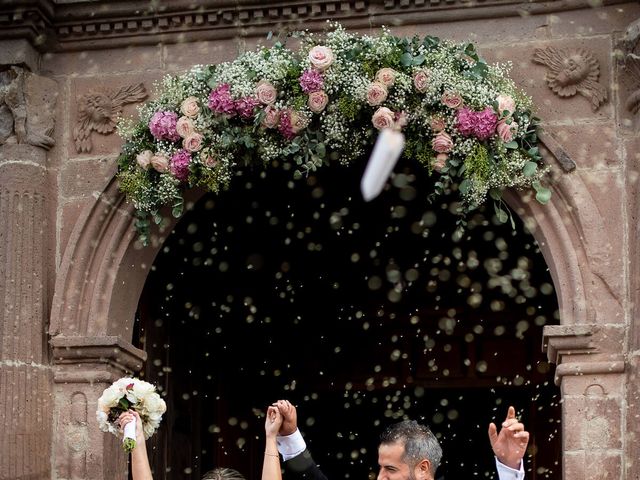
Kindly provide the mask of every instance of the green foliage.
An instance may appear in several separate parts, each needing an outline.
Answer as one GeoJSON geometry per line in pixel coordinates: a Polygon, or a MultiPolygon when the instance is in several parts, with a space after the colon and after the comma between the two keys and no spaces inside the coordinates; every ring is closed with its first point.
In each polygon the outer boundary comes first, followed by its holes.
{"type": "Polygon", "coordinates": [[[338,99],[338,108],[341,114],[346,118],[351,121],[355,120],[359,113],[362,106],[352,98],[347,96],[343,96],[338,99]]]}
{"type": "Polygon", "coordinates": [[[472,153],[464,160],[465,172],[465,177],[471,179],[475,182],[486,182],[487,179],[490,173],[490,160],[488,150],[484,145],[478,143],[475,144],[472,153]]]}
{"type": "Polygon", "coordinates": [[[120,190],[126,195],[131,197],[135,197],[135,194],[140,191],[144,191],[153,189],[153,183],[150,176],[155,174],[154,172],[150,172],[140,169],[134,169],[132,170],[121,170],[117,175],[120,190]]]}

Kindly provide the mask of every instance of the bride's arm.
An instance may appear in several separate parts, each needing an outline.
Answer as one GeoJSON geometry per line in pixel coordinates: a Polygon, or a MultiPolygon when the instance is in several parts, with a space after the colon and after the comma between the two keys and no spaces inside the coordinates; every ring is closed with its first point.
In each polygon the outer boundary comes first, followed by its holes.
{"type": "Polygon", "coordinates": [[[142,422],[137,412],[131,411],[123,413],[120,417],[120,424],[122,428],[135,417],[136,421],[136,445],[131,452],[131,463],[133,480],[153,480],[147,454],[146,443],[142,428],[142,422]]]}
{"type": "Polygon", "coordinates": [[[280,464],[280,460],[276,440],[276,436],[284,419],[276,407],[270,406],[268,409],[265,424],[265,432],[266,436],[264,457],[262,475],[262,480],[282,480],[282,474],[280,464]]]}

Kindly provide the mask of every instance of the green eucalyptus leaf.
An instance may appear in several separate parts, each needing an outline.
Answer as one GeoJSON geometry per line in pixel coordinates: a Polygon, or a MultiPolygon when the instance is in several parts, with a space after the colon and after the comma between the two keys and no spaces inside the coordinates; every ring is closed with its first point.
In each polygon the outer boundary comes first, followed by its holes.
{"type": "Polygon", "coordinates": [[[502,199],[502,194],[501,190],[496,188],[493,188],[489,190],[489,194],[492,199],[496,201],[498,201],[502,199]]]}
{"type": "Polygon", "coordinates": [[[413,65],[421,65],[423,64],[425,60],[425,56],[423,55],[419,55],[413,58],[413,65]]]}
{"type": "Polygon", "coordinates": [[[494,208],[496,216],[498,219],[500,223],[506,223],[509,219],[509,215],[503,210],[502,209],[497,202],[495,203],[494,204],[494,208]]]}
{"type": "Polygon", "coordinates": [[[508,149],[517,149],[518,147],[518,143],[515,141],[509,141],[511,142],[507,142],[503,145],[508,149]]]}
{"type": "Polygon", "coordinates": [[[401,65],[405,66],[406,67],[411,66],[413,63],[413,57],[411,53],[407,52],[406,52],[401,56],[400,61],[401,65]]]}
{"type": "Polygon", "coordinates": [[[550,201],[551,195],[551,190],[545,187],[540,186],[540,187],[536,189],[536,200],[543,205],[546,204],[550,201]]]}
{"type": "Polygon", "coordinates": [[[531,177],[535,175],[537,171],[537,164],[534,162],[528,161],[525,165],[523,169],[523,175],[527,177],[531,177]]]}
{"type": "Polygon", "coordinates": [[[468,192],[470,188],[471,184],[469,179],[465,179],[460,183],[459,188],[460,192],[464,195],[466,195],[468,192]]]}

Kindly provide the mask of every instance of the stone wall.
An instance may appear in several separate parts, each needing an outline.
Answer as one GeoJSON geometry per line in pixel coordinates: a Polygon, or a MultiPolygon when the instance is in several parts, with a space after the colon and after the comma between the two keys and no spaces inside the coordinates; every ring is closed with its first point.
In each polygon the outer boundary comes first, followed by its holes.
{"type": "Polygon", "coordinates": [[[114,438],[98,432],[93,412],[102,389],[123,373],[138,370],[146,355],[131,346],[133,316],[146,275],[162,239],[146,249],[135,243],[130,206],[124,202],[113,179],[120,142],[112,125],[118,113],[135,114],[135,107],[153,94],[153,81],[196,65],[233,59],[239,51],[266,41],[266,32],[301,25],[318,30],[329,17],[362,32],[386,23],[399,35],[427,34],[476,42],[489,61],[513,61],[512,75],[533,97],[544,123],[545,158],[553,167],[553,200],[543,208],[512,192],[508,200],[535,232],[553,276],[561,310],[561,325],[547,329],[545,344],[550,359],[558,364],[557,379],[563,394],[564,478],[639,479],[638,373],[640,344],[638,238],[640,150],[638,114],[640,91],[639,4],[625,1],[477,2],[406,0],[293,2],[289,4],[202,2],[197,11],[181,0],[161,8],[147,2],[7,1],[0,8],[0,83],[23,92],[22,101],[0,103],[0,290],[4,300],[0,328],[0,479],[34,479],[125,478],[125,461],[114,438]],[[565,85],[551,81],[559,75],[556,59],[592,73],[591,81],[565,85]]]}

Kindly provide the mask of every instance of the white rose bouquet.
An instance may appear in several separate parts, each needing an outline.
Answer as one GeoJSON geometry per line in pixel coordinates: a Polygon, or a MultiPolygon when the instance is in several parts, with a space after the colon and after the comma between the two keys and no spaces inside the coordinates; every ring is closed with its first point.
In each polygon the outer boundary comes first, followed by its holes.
{"type": "MultiPolygon", "coordinates": [[[[163,414],[166,410],[166,404],[161,398],[152,384],[135,378],[126,377],[118,380],[105,390],[99,399],[96,414],[100,430],[119,436],[118,419],[121,414],[131,409],[138,413],[142,421],[142,428],[146,439],[152,436],[159,426],[163,414]]],[[[123,449],[129,453],[136,445],[135,434],[136,429],[135,420],[125,426],[123,434],[123,449]]]]}

